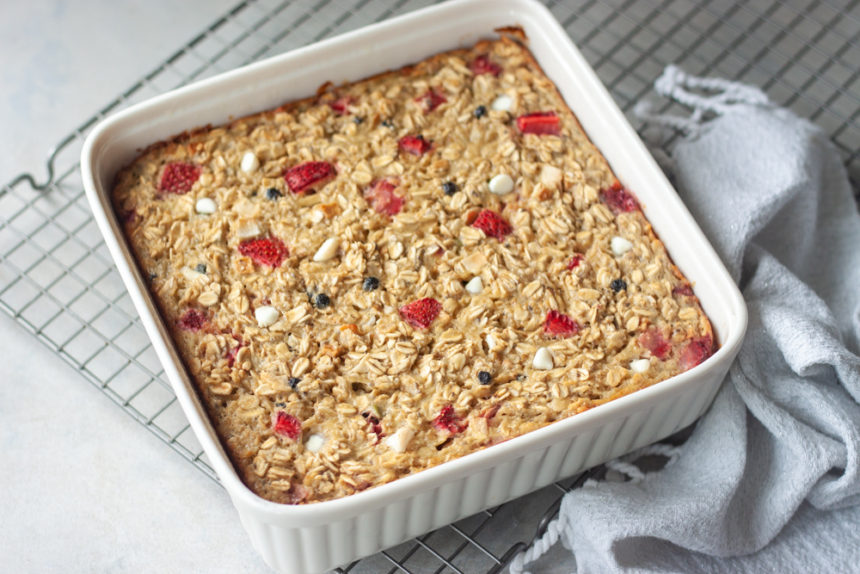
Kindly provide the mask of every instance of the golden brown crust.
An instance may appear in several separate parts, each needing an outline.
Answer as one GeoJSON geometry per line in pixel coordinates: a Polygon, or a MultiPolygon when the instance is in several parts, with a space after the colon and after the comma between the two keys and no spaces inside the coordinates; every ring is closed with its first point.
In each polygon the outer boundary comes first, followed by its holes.
{"type": "Polygon", "coordinates": [[[503,36],[346,86],[323,85],[315,96],[219,126],[194,130],[148,148],[118,176],[112,199],[144,276],[151,276],[151,290],[228,453],[248,486],[267,499],[289,503],[313,502],[344,496],[479,450],[645,387],[684,370],[711,352],[714,338],[707,317],[640,210],[611,209],[614,200],[632,201],[515,31],[505,30],[503,36]],[[284,172],[309,161],[328,162],[337,173],[326,173],[313,192],[291,193],[284,172]],[[556,112],[559,135],[523,133],[516,118],[531,112],[556,112]],[[187,165],[191,189],[181,194],[160,190],[161,177],[171,163],[187,165]],[[425,329],[406,307],[421,299],[437,300],[438,310],[425,329]],[[479,224],[482,210],[492,210],[511,226],[509,235],[479,224]],[[275,237],[285,248],[268,245],[269,265],[247,243],[275,237]],[[513,191],[494,194],[488,182],[501,173],[513,177],[513,191]],[[555,335],[546,331],[554,312],[569,331],[555,335]],[[397,142],[421,134],[415,153],[397,142]],[[471,68],[484,56],[490,73],[475,74],[471,68]],[[493,109],[502,94],[509,99],[510,111],[493,109]],[[246,172],[240,167],[249,152],[257,162],[246,172]],[[548,354],[552,368],[541,368],[540,353],[548,354]],[[363,288],[368,276],[379,280],[376,289],[363,288]]]}

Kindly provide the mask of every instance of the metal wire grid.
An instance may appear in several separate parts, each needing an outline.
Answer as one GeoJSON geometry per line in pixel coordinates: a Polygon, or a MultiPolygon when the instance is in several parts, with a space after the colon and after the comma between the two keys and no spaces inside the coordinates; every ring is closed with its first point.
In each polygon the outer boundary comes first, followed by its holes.
{"type": "MultiPolygon", "coordinates": [[[[430,4],[430,0],[376,0],[322,1],[248,0],[241,3],[63,139],[49,154],[45,184],[28,174],[17,176],[0,190],[0,307],[142,424],[211,478],[214,474],[180,410],[93,221],[82,189],[78,159],[87,131],[109,113],[168,90],[274,54],[430,4]]],[[[665,64],[676,63],[689,72],[740,80],[763,87],[774,102],[788,107],[824,127],[841,153],[857,190],[860,168],[860,0],[697,1],[689,0],[589,0],[579,3],[545,0],[625,111],[646,95],[665,64]]],[[[499,572],[554,508],[561,494],[578,484],[568,480],[495,509],[487,511],[345,567],[342,572],[499,572]]],[[[673,111],[673,105],[665,103],[661,111],[673,111]]]]}

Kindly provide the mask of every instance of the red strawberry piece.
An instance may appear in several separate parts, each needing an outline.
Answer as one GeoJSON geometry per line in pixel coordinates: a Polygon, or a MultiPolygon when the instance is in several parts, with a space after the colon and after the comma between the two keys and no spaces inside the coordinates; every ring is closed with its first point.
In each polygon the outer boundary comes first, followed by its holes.
{"type": "Polygon", "coordinates": [[[491,61],[486,53],[475,58],[470,65],[470,69],[474,75],[488,74],[492,74],[493,76],[497,76],[501,73],[502,69],[499,65],[491,61]]]}
{"type": "Polygon", "coordinates": [[[301,193],[313,187],[322,185],[337,175],[335,167],[331,163],[320,161],[311,161],[297,165],[287,170],[284,174],[284,178],[291,191],[296,194],[301,193]]]}
{"type": "Polygon", "coordinates": [[[420,329],[427,329],[443,308],[440,302],[432,298],[427,297],[407,304],[400,307],[399,312],[403,320],[415,328],[420,329]]]}
{"type": "Polygon", "coordinates": [[[415,98],[415,102],[421,102],[424,108],[425,113],[431,112],[443,103],[447,102],[447,98],[441,93],[433,89],[429,89],[427,92],[415,98]]]}
{"type": "Polygon", "coordinates": [[[420,156],[430,151],[432,147],[431,143],[424,139],[422,135],[415,136],[411,135],[401,137],[398,143],[400,150],[413,155],[420,156]]]}
{"type": "Polygon", "coordinates": [[[616,181],[612,186],[600,191],[600,198],[615,214],[635,211],[640,208],[637,200],[632,194],[622,186],[620,182],[616,181]]]}
{"type": "Polygon", "coordinates": [[[188,309],[183,314],[178,321],[178,324],[181,329],[193,332],[199,331],[205,326],[208,321],[208,319],[205,313],[196,309],[188,309]]]}
{"type": "Polygon", "coordinates": [[[516,120],[517,125],[521,133],[526,134],[549,135],[560,135],[560,123],[559,118],[553,110],[547,112],[536,112],[519,116],[516,120]]]}
{"type": "Polygon", "coordinates": [[[283,411],[278,411],[273,422],[273,429],[274,433],[283,436],[285,436],[293,440],[297,440],[300,436],[302,431],[301,421],[294,416],[283,411]]]}
{"type": "Polygon", "coordinates": [[[462,432],[468,425],[468,423],[463,422],[462,418],[457,416],[452,405],[447,405],[442,408],[440,412],[433,421],[433,426],[442,431],[446,431],[451,434],[456,434],[462,432]]]}
{"type": "Polygon", "coordinates": [[[568,264],[567,269],[572,270],[580,266],[584,260],[583,255],[579,254],[574,254],[574,255],[568,264]]]}
{"type": "Polygon", "coordinates": [[[181,162],[174,162],[166,165],[162,174],[159,185],[159,191],[174,194],[185,194],[190,190],[201,174],[201,168],[192,164],[181,162]]]}
{"type": "Polygon", "coordinates": [[[660,331],[656,327],[651,327],[639,336],[638,341],[641,346],[650,351],[651,354],[661,360],[665,360],[668,356],[671,350],[671,345],[665,339],[660,331]]]}
{"type": "Polygon", "coordinates": [[[500,241],[514,230],[512,227],[500,214],[488,209],[482,210],[471,224],[471,226],[481,230],[489,237],[493,237],[500,241]]]}
{"type": "Polygon", "coordinates": [[[373,181],[370,186],[364,190],[364,196],[374,210],[385,215],[393,216],[400,212],[404,203],[404,198],[394,193],[397,188],[397,181],[389,178],[373,181]]]}
{"type": "Polygon", "coordinates": [[[343,96],[329,103],[329,105],[334,112],[339,115],[345,115],[349,114],[349,107],[354,103],[354,99],[350,96],[343,96]]]}
{"type": "Polygon", "coordinates": [[[676,295],[687,296],[693,296],[694,294],[692,287],[688,284],[681,284],[683,285],[678,285],[673,288],[672,293],[676,295]]]}
{"type": "Polygon", "coordinates": [[[690,340],[681,353],[679,360],[679,366],[685,371],[690,369],[698,365],[712,355],[713,351],[713,342],[710,336],[705,336],[690,340]]]}
{"type": "Polygon", "coordinates": [[[279,239],[275,237],[266,237],[246,240],[239,244],[238,249],[241,254],[250,258],[256,263],[260,265],[266,265],[274,268],[280,266],[284,259],[289,255],[289,251],[286,245],[279,239]]]}
{"type": "Polygon", "coordinates": [[[570,317],[555,310],[550,310],[547,314],[545,321],[544,328],[545,334],[552,336],[567,337],[577,334],[581,328],[579,324],[570,317]]]}

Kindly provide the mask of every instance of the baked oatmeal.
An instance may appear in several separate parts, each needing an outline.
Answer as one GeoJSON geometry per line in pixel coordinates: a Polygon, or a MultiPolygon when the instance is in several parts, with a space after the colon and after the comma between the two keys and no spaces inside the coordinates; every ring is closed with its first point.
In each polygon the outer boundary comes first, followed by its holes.
{"type": "Polygon", "coordinates": [[[621,184],[515,31],[468,48],[440,54],[412,66],[345,86],[325,85],[314,97],[217,127],[198,130],[152,146],[119,174],[112,198],[141,270],[226,449],[247,486],[268,500],[297,504],[333,499],[380,485],[539,428],[685,371],[706,359],[715,347],[711,327],[691,288],[644,217],[634,193],[621,184]]]}

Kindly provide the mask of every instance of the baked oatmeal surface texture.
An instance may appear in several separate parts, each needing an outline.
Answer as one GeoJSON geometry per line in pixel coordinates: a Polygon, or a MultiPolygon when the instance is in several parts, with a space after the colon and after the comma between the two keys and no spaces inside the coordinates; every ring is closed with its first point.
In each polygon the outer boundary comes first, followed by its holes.
{"type": "Polygon", "coordinates": [[[634,195],[619,183],[557,91],[519,39],[507,36],[433,57],[413,66],[341,87],[326,86],[315,97],[217,127],[198,130],[151,147],[118,175],[112,199],[139,265],[221,439],[247,486],[268,500],[297,504],[338,498],[414,473],[522,434],[668,378],[703,361],[715,349],[711,327],[694,294],[646,220],[634,195]]]}

